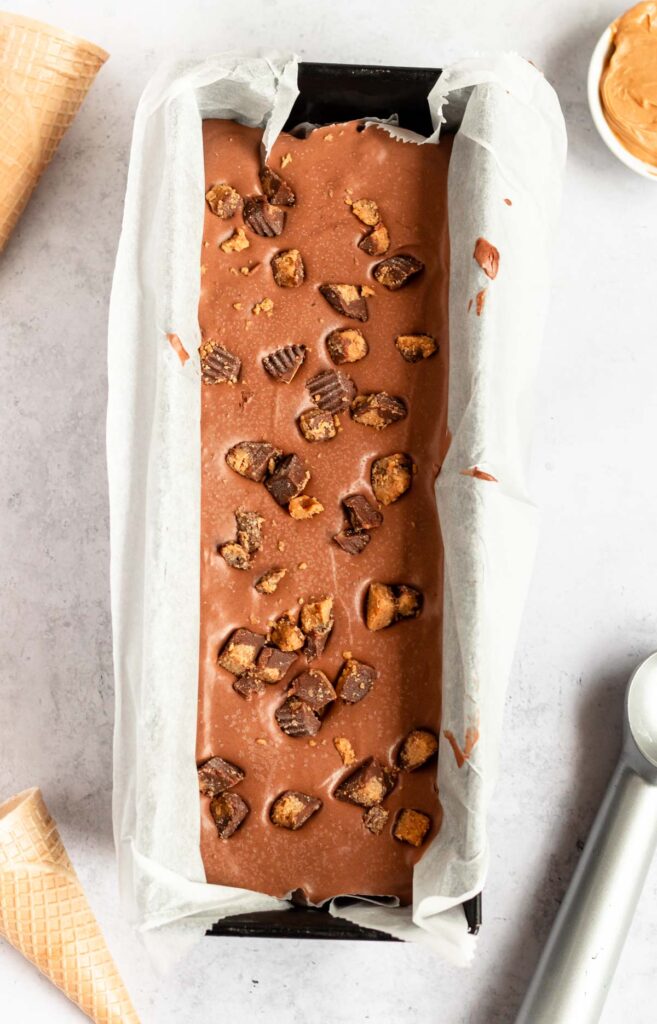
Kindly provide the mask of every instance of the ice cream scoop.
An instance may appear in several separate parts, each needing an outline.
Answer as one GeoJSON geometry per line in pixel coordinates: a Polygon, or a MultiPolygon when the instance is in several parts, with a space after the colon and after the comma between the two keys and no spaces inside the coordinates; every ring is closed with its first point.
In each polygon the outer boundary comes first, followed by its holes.
{"type": "Polygon", "coordinates": [[[657,656],[656,652],[640,664],[631,677],[626,693],[623,748],[616,768],[515,1024],[593,1024],[599,1020],[609,988],[657,843],[657,656]]]}

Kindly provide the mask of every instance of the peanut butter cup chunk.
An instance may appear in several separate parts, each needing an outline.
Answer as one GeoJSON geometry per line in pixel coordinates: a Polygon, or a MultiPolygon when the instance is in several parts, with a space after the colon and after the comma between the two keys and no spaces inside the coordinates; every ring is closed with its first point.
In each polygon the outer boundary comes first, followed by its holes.
{"type": "Polygon", "coordinates": [[[332,413],[316,408],[303,411],[298,420],[299,429],[306,440],[312,443],[331,440],[337,436],[337,428],[335,418],[332,413]]]}
{"type": "Polygon", "coordinates": [[[372,666],[352,658],[344,663],[337,681],[336,687],[339,698],[345,703],[352,704],[358,703],[366,697],[371,690],[377,675],[376,671],[372,666]]]}
{"type": "Polygon", "coordinates": [[[310,479],[310,472],[303,460],[297,454],[292,453],[285,456],[278,462],[273,470],[265,481],[265,486],[276,502],[283,507],[288,505],[291,499],[302,493],[310,479]]]}
{"type": "Polygon", "coordinates": [[[227,564],[229,566],[241,570],[248,570],[251,566],[251,559],[247,550],[240,544],[236,542],[228,542],[218,546],[218,552],[227,564]]]}
{"type": "Polygon", "coordinates": [[[238,628],[231,635],[222,649],[218,659],[218,664],[233,675],[240,676],[254,665],[255,660],[265,643],[265,636],[243,628],[238,628]]]}
{"type": "Polygon", "coordinates": [[[308,380],[306,385],[314,402],[318,405],[321,410],[335,414],[348,409],[356,393],[356,385],[350,377],[336,370],[324,370],[308,380]]]}
{"type": "Polygon", "coordinates": [[[410,254],[400,254],[388,258],[377,265],[373,272],[375,279],[383,286],[389,290],[394,291],[404,286],[416,275],[424,271],[424,263],[410,254]]]}
{"type": "Polygon", "coordinates": [[[248,228],[261,237],[276,237],[282,233],[285,223],[286,215],[284,210],[272,204],[263,196],[251,196],[244,200],[243,211],[243,219],[248,228]]]}
{"type": "Polygon", "coordinates": [[[362,553],[371,540],[371,535],[366,531],[358,531],[351,528],[345,528],[337,534],[333,536],[333,540],[345,553],[356,555],[362,553]]]}
{"type": "Polygon", "coordinates": [[[368,310],[366,300],[358,286],[347,284],[334,284],[328,283],[319,286],[319,291],[329,304],[339,313],[347,317],[361,321],[368,321],[368,310]]]}
{"type": "Polygon", "coordinates": [[[380,805],[376,805],[367,810],[363,815],[363,823],[366,829],[375,835],[381,834],[389,818],[389,812],[380,805]]]}
{"type": "Polygon", "coordinates": [[[264,521],[263,517],[256,513],[241,507],[236,510],[235,515],[237,530],[237,541],[251,556],[261,550],[263,541],[262,536],[262,528],[264,521]]]}
{"type": "Polygon", "coordinates": [[[336,699],[336,692],[326,675],[319,670],[313,669],[302,673],[293,679],[289,688],[289,695],[303,701],[316,712],[320,713],[324,711],[326,707],[336,699]]]}
{"type": "Polygon", "coordinates": [[[233,683],[233,689],[242,697],[248,701],[252,700],[254,697],[262,695],[266,690],[265,682],[255,670],[249,669],[233,683]]]}
{"type": "Polygon", "coordinates": [[[289,501],[288,510],[291,517],[296,520],[306,520],[320,514],[324,511],[324,507],[318,499],[302,493],[299,497],[294,497],[289,501]]]}
{"type": "Polygon", "coordinates": [[[351,202],[351,212],[364,224],[370,227],[374,227],[381,219],[378,207],[375,201],[368,199],[359,199],[351,202]]]}
{"type": "Polygon", "coordinates": [[[245,774],[242,769],[218,756],[211,758],[198,767],[199,787],[202,794],[212,797],[216,796],[232,788],[244,779],[245,774]]]}
{"type": "Polygon", "coordinates": [[[362,359],[367,355],[369,350],[367,341],[360,330],[353,328],[332,330],[327,337],[326,342],[330,357],[335,364],[353,363],[362,359]]]}
{"type": "Polygon", "coordinates": [[[370,232],[364,236],[358,244],[359,248],[364,251],[367,255],[374,256],[382,256],[388,251],[390,244],[389,232],[383,223],[378,223],[370,232]]]}
{"type": "Polygon", "coordinates": [[[410,456],[403,453],[395,453],[388,456],[381,457],[373,462],[370,473],[371,484],[373,492],[376,498],[382,505],[387,506],[398,500],[410,489],[412,483],[414,463],[410,456]]]}
{"type": "Polygon", "coordinates": [[[242,201],[238,192],[226,182],[221,182],[211,187],[206,193],[206,200],[210,209],[215,215],[224,220],[233,217],[238,210],[242,201]]]}
{"type": "Polygon", "coordinates": [[[305,462],[293,452],[286,455],[278,461],[265,482],[266,487],[280,506],[286,506],[291,499],[302,492],[310,479],[310,472],[305,462]]]}
{"type": "Polygon", "coordinates": [[[273,625],[270,632],[270,641],[283,652],[293,652],[301,650],[305,642],[305,637],[303,632],[296,624],[290,616],[286,614],[277,619],[273,625]]]}
{"type": "Polygon", "coordinates": [[[345,737],[333,737],[333,743],[345,767],[350,767],[357,763],[357,758],[353,747],[349,739],[345,737]]]}
{"type": "Polygon", "coordinates": [[[356,531],[370,530],[381,526],[383,519],[382,515],[364,495],[356,493],[348,496],[344,498],[342,503],[344,507],[352,529],[356,531]]]}
{"type": "Polygon", "coordinates": [[[404,401],[400,398],[390,395],[385,392],[374,393],[356,396],[351,405],[351,415],[354,420],[359,423],[377,430],[384,429],[407,416],[407,409],[404,401]]]}
{"type": "Polygon", "coordinates": [[[245,801],[237,794],[228,792],[213,798],[210,805],[210,810],[216,826],[219,838],[225,840],[230,838],[242,824],[249,813],[249,808],[245,801]]]}
{"type": "Polygon", "coordinates": [[[277,458],[281,456],[282,452],[267,442],[261,441],[242,441],[230,448],[226,454],[225,459],[230,468],[243,477],[259,483],[263,482],[267,474],[273,472],[275,467],[277,458]]]}
{"type": "Polygon", "coordinates": [[[295,205],[296,199],[295,193],[287,181],[270,167],[265,166],[260,173],[260,179],[263,191],[266,197],[271,204],[277,206],[291,206],[295,205]]]}
{"type": "Polygon", "coordinates": [[[418,589],[403,583],[395,588],[397,618],[402,619],[413,618],[417,617],[422,609],[423,601],[423,597],[421,593],[418,589]]]}
{"type": "Polygon", "coordinates": [[[373,581],[369,586],[366,601],[366,624],[368,629],[375,631],[385,628],[400,620],[418,617],[422,609],[423,601],[422,593],[417,589],[406,584],[391,585],[373,581]]]}
{"type": "Polygon", "coordinates": [[[395,593],[392,586],[378,582],[372,582],[368,589],[366,601],[366,625],[369,630],[376,631],[386,628],[395,622],[397,613],[395,593]]]}
{"type": "Polygon", "coordinates": [[[283,651],[267,644],[263,648],[258,656],[256,663],[256,671],[265,683],[270,684],[276,683],[282,680],[296,660],[297,656],[296,651],[283,651]]]}
{"type": "Polygon", "coordinates": [[[264,595],[269,595],[275,593],[280,583],[287,573],[287,568],[276,567],[267,571],[257,579],[254,585],[257,592],[264,595]]]}
{"type": "Polygon", "coordinates": [[[306,345],[291,344],[278,349],[264,357],[262,361],[266,372],[275,380],[284,383],[290,383],[304,360],[307,352],[306,345]]]}
{"type": "Polygon", "coordinates": [[[201,349],[201,366],[202,380],[204,384],[215,384],[223,382],[234,383],[238,382],[241,370],[241,360],[236,355],[219,345],[211,345],[201,349]]]}
{"type": "Polygon", "coordinates": [[[283,250],[272,258],[271,265],[274,281],[277,286],[283,288],[295,288],[301,285],[305,278],[305,267],[303,259],[298,249],[283,250]]]}
{"type": "Polygon", "coordinates": [[[376,758],[370,758],[335,789],[334,795],[337,799],[344,800],[365,808],[369,808],[381,803],[388,794],[390,788],[384,768],[376,758]]]}
{"type": "Polygon", "coordinates": [[[405,808],[400,811],[393,827],[393,836],[398,840],[409,844],[417,848],[423,845],[431,826],[431,818],[425,813],[412,809],[405,808]]]}
{"type": "Polygon", "coordinates": [[[320,799],[298,791],[286,791],[276,798],[270,810],[270,818],[273,824],[293,831],[300,828],[317,812],[321,809],[323,803],[320,799]]]}
{"type": "Polygon", "coordinates": [[[321,721],[319,717],[307,703],[291,695],[275,712],[275,717],[278,725],[285,734],[292,737],[316,736],[321,726],[321,721]]]}
{"type": "Polygon", "coordinates": [[[400,335],[396,337],[395,344],[403,358],[410,363],[416,363],[429,358],[435,354],[438,350],[438,345],[436,341],[432,336],[424,334],[418,334],[414,335],[400,335]]]}
{"type": "Polygon", "coordinates": [[[422,766],[437,754],[438,748],[438,740],[435,734],[429,730],[423,729],[414,729],[407,735],[402,744],[398,756],[398,764],[401,770],[411,772],[422,766]]]}
{"type": "Polygon", "coordinates": [[[250,243],[243,229],[238,227],[228,239],[220,243],[220,247],[223,252],[227,254],[244,251],[250,247],[250,243]]]}
{"type": "Polygon", "coordinates": [[[300,625],[306,637],[304,652],[308,661],[313,660],[322,653],[327,643],[334,625],[333,596],[325,596],[317,600],[304,603],[301,612],[300,625]]]}

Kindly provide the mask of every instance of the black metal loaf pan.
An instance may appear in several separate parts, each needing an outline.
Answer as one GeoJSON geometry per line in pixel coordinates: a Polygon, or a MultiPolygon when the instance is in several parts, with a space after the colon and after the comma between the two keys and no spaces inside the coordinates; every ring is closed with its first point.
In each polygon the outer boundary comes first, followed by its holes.
{"type": "MultiPolygon", "coordinates": [[[[440,69],[375,66],[363,66],[301,62],[298,76],[299,94],[284,128],[289,131],[300,123],[329,124],[370,116],[384,119],[395,113],[399,117],[399,126],[427,136],[433,131],[427,99],[440,74],[440,69]]],[[[215,924],[208,935],[248,937],[369,940],[374,941],[399,941],[384,933],[357,926],[319,909],[294,906],[290,910],[238,915],[227,918],[215,924]]],[[[482,902],[480,893],[463,904],[469,932],[478,933],[482,918],[482,902]]]]}

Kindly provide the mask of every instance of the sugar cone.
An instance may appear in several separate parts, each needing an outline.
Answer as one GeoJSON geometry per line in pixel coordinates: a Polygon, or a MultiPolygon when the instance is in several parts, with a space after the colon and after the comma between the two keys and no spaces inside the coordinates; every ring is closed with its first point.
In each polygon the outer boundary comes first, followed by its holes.
{"type": "Polygon", "coordinates": [[[98,71],[109,55],[101,48],[48,25],[9,13],[0,12],[0,251],[3,249],[38,180],[80,107],[98,71]]]}
{"type": "Polygon", "coordinates": [[[53,821],[37,788],[23,792],[0,806],[0,933],[72,1000],[89,1017],[98,1024],[139,1024],[138,1018],[53,821]]]}

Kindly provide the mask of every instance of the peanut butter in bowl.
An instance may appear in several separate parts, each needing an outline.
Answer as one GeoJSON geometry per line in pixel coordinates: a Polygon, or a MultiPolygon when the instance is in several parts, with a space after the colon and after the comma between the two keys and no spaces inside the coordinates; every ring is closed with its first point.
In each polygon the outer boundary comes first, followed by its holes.
{"type": "Polygon", "coordinates": [[[610,41],[599,85],[599,97],[605,119],[615,136],[630,154],[657,170],[657,0],[644,0],[619,17],[610,27],[610,41]]]}

